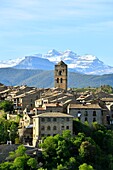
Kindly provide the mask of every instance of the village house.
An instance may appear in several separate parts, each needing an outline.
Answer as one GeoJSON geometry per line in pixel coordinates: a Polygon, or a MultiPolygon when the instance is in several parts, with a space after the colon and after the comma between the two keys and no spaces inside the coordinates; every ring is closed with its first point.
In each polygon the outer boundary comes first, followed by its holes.
{"type": "Polygon", "coordinates": [[[28,92],[25,92],[25,93],[15,96],[12,100],[14,104],[14,109],[17,110],[18,113],[22,113],[22,112],[27,106],[27,109],[31,110],[32,109],[35,107],[35,100],[39,98],[40,98],[40,97],[42,90],[32,90],[28,92]]]}
{"type": "Polygon", "coordinates": [[[75,101],[75,97],[74,95],[67,91],[67,92],[59,88],[52,88],[54,89],[50,89],[41,95],[41,98],[35,101],[35,108],[32,110],[35,110],[35,113],[38,114],[46,112],[60,112],[67,113],[67,108],[68,104],[72,102],[73,101],[75,101]]]}
{"type": "Polygon", "coordinates": [[[102,99],[100,100],[104,103],[108,110],[107,118],[108,124],[113,124],[113,96],[111,97],[100,98],[102,99]]]}
{"type": "Polygon", "coordinates": [[[77,118],[83,123],[87,121],[91,126],[92,122],[98,122],[100,124],[107,124],[106,116],[106,112],[102,110],[102,108],[97,104],[87,104],[83,103],[85,104],[69,104],[67,109],[67,113],[73,116],[75,117],[73,118],[77,118]]]}
{"type": "Polygon", "coordinates": [[[58,112],[46,112],[48,113],[44,113],[34,116],[33,117],[33,146],[37,146],[38,143],[41,138],[45,136],[45,137],[48,136],[53,136],[57,134],[63,134],[61,133],[65,130],[70,130],[72,135],[73,133],[73,116],[58,112]]]}
{"type": "Polygon", "coordinates": [[[34,108],[33,110],[35,114],[35,115],[40,114],[46,112],[63,112],[64,110],[63,105],[59,103],[46,103],[48,104],[43,104],[42,107],[34,108]]]}
{"type": "Polygon", "coordinates": [[[20,141],[22,141],[23,144],[27,144],[32,145],[33,135],[33,119],[34,113],[30,113],[29,111],[29,113],[24,111],[23,116],[24,117],[20,118],[19,127],[19,131],[18,129],[19,133],[20,141]]]}

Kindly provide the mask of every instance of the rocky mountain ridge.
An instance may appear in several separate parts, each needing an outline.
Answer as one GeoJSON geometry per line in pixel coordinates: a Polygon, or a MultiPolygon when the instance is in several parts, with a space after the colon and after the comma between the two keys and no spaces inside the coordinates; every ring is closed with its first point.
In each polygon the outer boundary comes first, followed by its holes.
{"type": "Polygon", "coordinates": [[[5,61],[0,61],[0,68],[9,67],[13,67],[19,69],[33,69],[50,70],[54,70],[54,65],[60,61],[63,60],[68,66],[69,71],[83,73],[81,74],[98,75],[109,74],[113,73],[113,67],[107,65],[103,62],[99,60],[96,56],[90,55],[85,55],[81,56],[70,50],[67,50],[63,52],[56,51],[55,49],[48,51],[48,53],[43,55],[41,54],[36,54],[32,56],[26,56],[26,57],[13,60],[5,61]]]}

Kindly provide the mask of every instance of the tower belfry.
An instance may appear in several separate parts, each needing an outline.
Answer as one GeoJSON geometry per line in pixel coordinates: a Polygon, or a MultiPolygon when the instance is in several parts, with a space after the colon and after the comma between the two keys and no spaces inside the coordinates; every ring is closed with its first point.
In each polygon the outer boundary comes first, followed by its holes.
{"type": "Polygon", "coordinates": [[[59,63],[55,65],[54,77],[55,81],[55,89],[57,87],[62,89],[67,90],[67,65],[62,61],[59,62],[59,63]]]}

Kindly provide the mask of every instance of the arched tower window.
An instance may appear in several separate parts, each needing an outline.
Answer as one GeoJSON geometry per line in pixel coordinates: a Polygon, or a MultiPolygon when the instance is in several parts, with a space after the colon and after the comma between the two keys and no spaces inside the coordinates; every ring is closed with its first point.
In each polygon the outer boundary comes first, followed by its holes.
{"type": "Polygon", "coordinates": [[[60,75],[62,75],[62,71],[60,69],[59,74],[60,75]]]}
{"type": "Polygon", "coordinates": [[[56,79],[57,83],[59,83],[59,78],[56,79]]]}
{"type": "Polygon", "coordinates": [[[60,80],[61,84],[63,81],[62,77],[60,80]]]}

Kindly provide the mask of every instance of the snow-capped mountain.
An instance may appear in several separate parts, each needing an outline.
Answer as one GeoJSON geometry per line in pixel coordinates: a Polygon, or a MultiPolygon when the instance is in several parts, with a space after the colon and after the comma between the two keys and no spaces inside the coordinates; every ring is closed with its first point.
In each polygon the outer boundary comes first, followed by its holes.
{"type": "Polygon", "coordinates": [[[33,56],[28,56],[20,59],[5,61],[0,61],[0,68],[5,67],[13,67],[21,69],[36,69],[49,70],[53,70],[55,64],[62,60],[67,64],[70,71],[78,72],[86,74],[93,74],[97,75],[108,74],[113,73],[113,67],[106,65],[95,56],[91,55],[84,55],[82,56],[78,55],[72,51],[71,50],[67,50],[63,52],[56,51],[55,49],[48,51],[48,53],[43,55],[41,54],[36,54],[33,56]]]}
{"type": "Polygon", "coordinates": [[[106,65],[95,56],[91,55],[86,55],[82,56],[78,55],[72,51],[71,50],[67,50],[63,52],[58,52],[55,50],[50,50],[48,53],[43,56],[42,57],[47,59],[51,61],[52,62],[56,63],[62,60],[67,64],[69,69],[73,71],[75,71],[86,74],[98,74],[98,75],[102,74],[106,74],[113,73],[113,67],[106,65]]]}
{"type": "Polygon", "coordinates": [[[17,59],[3,60],[0,61],[0,68],[3,68],[12,67],[20,63],[24,58],[17,58],[17,59]]]}
{"type": "Polygon", "coordinates": [[[53,70],[54,68],[54,63],[51,62],[47,59],[41,58],[43,57],[39,54],[35,56],[27,56],[16,65],[15,64],[14,68],[23,69],[34,69],[49,70],[53,70]]]}

